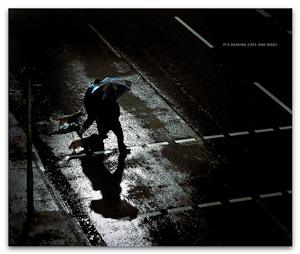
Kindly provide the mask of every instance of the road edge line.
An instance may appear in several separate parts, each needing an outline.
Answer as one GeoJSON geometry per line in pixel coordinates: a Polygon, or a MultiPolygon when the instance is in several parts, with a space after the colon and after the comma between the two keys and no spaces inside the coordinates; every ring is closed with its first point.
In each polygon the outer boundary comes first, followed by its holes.
{"type": "Polygon", "coordinates": [[[119,54],[117,50],[115,50],[111,44],[96,30],[93,25],[89,24],[88,24],[89,26],[98,36],[113,52],[118,58],[122,58],[123,57],[119,54]]]}

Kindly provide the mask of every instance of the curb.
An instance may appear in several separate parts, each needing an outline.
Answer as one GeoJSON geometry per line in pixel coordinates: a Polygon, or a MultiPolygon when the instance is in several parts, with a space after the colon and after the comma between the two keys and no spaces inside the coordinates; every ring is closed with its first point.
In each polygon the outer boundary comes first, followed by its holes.
{"type": "Polygon", "coordinates": [[[37,169],[40,175],[48,189],[53,198],[61,212],[65,217],[68,220],[69,224],[78,240],[82,245],[83,246],[92,246],[90,242],[85,234],[81,228],[72,216],[70,210],[63,200],[59,193],[51,182],[46,175],[45,172],[44,166],[40,158],[36,149],[33,144],[32,152],[33,152],[34,161],[37,167],[37,169]]]}

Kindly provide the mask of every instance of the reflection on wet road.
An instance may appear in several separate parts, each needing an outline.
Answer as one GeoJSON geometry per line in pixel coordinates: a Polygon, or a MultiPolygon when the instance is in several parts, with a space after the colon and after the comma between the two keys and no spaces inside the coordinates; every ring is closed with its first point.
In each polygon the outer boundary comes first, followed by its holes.
{"type": "MultiPolygon", "coordinates": [[[[62,172],[79,198],[81,204],[107,245],[118,246],[130,245],[139,246],[152,245],[149,234],[148,229],[143,229],[142,222],[145,218],[157,215],[159,210],[164,210],[170,207],[181,207],[193,203],[191,194],[188,188],[191,179],[189,174],[184,172],[188,161],[190,170],[199,171],[199,165],[206,164],[207,170],[214,161],[206,151],[203,141],[197,141],[197,135],[191,131],[189,127],[179,119],[173,111],[152,91],[148,85],[140,80],[137,88],[120,100],[122,114],[120,118],[124,133],[126,146],[131,147],[131,152],[126,158],[118,156],[118,152],[114,152],[117,142],[115,135],[110,132],[102,147],[96,137],[92,139],[96,145],[95,151],[109,150],[113,149],[111,153],[59,161],[62,172]],[[194,150],[195,146],[199,148],[196,160],[189,158],[188,146],[194,150]],[[124,225],[125,235],[120,230],[120,225],[124,225]],[[179,147],[184,148],[181,152],[179,147]],[[152,103],[147,99],[151,98],[152,103]],[[181,166],[178,160],[182,162],[181,166]]],[[[68,146],[78,135],[74,132],[69,133],[43,136],[45,142],[49,144],[52,150],[58,157],[62,158],[69,153],[68,146]]],[[[93,125],[85,137],[97,132],[93,125]]]]}

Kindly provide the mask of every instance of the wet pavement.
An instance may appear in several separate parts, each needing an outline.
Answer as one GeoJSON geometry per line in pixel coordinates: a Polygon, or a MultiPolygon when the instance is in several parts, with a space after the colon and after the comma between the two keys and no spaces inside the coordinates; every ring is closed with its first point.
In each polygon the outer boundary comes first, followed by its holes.
{"type": "MultiPolygon", "coordinates": [[[[120,184],[121,190],[118,203],[108,204],[104,201],[103,193],[110,191],[109,187],[101,187],[101,181],[108,181],[110,174],[116,172],[119,163],[116,138],[111,132],[104,143],[107,154],[80,158],[72,158],[71,152],[68,148],[72,141],[79,138],[75,132],[50,134],[40,134],[41,142],[47,144],[48,150],[56,161],[55,165],[46,164],[45,173],[53,181],[67,205],[72,211],[72,216],[85,233],[92,245],[124,246],[189,245],[237,245],[237,240],[240,245],[257,245],[274,244],[273,240],[268,241],[261,236],[267,233],[272,240],[279,234],[279,244],[289,244],[288,237],[277,228],[270,236],[268,231],[270,226],[274,229],[271,221],[256,205],[255,200],[247,196],[253,193],[247,189],[243,191],[236,186],[234,172],[230,172],[230,168],[226,168],[221,160],[216,159],[212,151],[186,124],[147,84],[140,78],[138,87],[129,94],[120,99],[121,111],[121,121],[124,132],[126,145],[131,148],[131,153],[126,157],[121,181],[116,185],[120,184]],[[250,239],[245,235],[235,234],[245,228],[251,232],[261,229],[263,224],[266,229],[250,239]],[[241,221],[250,213],[252,218],[254,211],[256,215],[254,219],[244,221],[241,226],[232,221],[243,214],[241,221]],[[228,200],[240,198],[237,203],[228,200]],[[241,214],[237,211],[236,206],[240,209],[241,214]],[[147,99],[151,97],[151,105],[147,99]],[[231,218],[227,225],[228,218],[231,218]],[[232,229],[235,224],[235,231],[232,229]]],[[[49,159],[49,154],[45,153],[40,145],[39,152],[44,159],[49,159]]],[[[94,124],[89,130],[85,137],[97,132],[94,124]]],[[[289,192],[284,196],[290,196],[289,192]]]]}
{"type": "MultiPolygon", "coordinates": [[[[170,208],[178,208],[193,205],[196,200],[200,201],[202,195],[196,190],[192,192],[190,175],[194,173],[205,175],[219,164],[206,149],[205,145],[189,127],[150,89],[149,85],[137,77],[133,79],[138,81],[138,86],[133,88],[132,92],[119,100],[121,107],[121,115],[120,120],[123,128],[126,144],[131,150],[131,154],[127,155],[121,184],[122,190],[120,194],[121,206],[126,206],[125,211],[118,216],[119,211],[118,207],[112,207],[112,211],[109,219],[104,213],[106,209],[103,206],[103,192],[109,190],[95,188],[104,176],[99,167],[102,163],[108,172],[114,172],[118,166],[118,152],[113,150],[116,146],[116,138],[111,132],[104,142],[105,150],[112,153],[105,154],[101,162],[99,156],[68,160],[67,156],[71,151],[67,148],[73,140],[79,138],[75,132],[52,135],[40,135],[44,142],[48,144],[55,156],[62,159],[56,163],[63,175],[67,180],[77,199],[78,204],[90,219],[107,245],[112,246],[151,246],[157,240],[151,240],[149,229],[142,226],[145,218],[163,214],[159,211],[166,211],[170,208]],[[92,170],[98,170],[99,177],[97,181],[97,175],[93,175],[92,170]],[[137,217],[132,220],[131,213],[136,211],[137,217]]],[[[90,132],[83,137],[88,137],[91,133],[96,133],[95,126],[92,126],[90,132]]]]}
{"type": "Polygon", "coordinates": [[[26,134],[14,116],[9,111],[9,174],[8,172],[9,181],[9,246],[85,246],[90,244],[83,231],[73,219],[69,210],[53,185],[45,174],[43,164],[37,152],[33,148],[34,159],[33,163],[34,209],[34,215],[32,219],[27,218],[27,189],[26,185],[27,177],[27,157],[26,134]]]}
{"type": "MultiPolygon", "coordinates": [[[[72,214],[72,218],[86,236],[89,245],[96,246],[254,246],[291,245],[291,206],[292,200],[291,179],[289,173],[282,183],[276,182],[281,178],[278,170],[269,186],[264,183],[269,180],[271,168],[263,175],[258,172],[252,175],[256,165],[240,158],[238,166],[243,165],[243,170],[238,170],[222,153],[231,151],[234,157],[239,155],[228,138],[206,140],[204,134],[201,138],[190,127],[166,102],[141,73],[136,71],[135,65],[111,51],[86,23],[80,21],[69,26],[70,20],[65,24],[58,24],[69,29],[58,31],[57,36],[66,31],[61,38],[61,43],[55,42],[54,46],[41,36],[43,47],[37,49],[43,53],[43,59],[29,54],[34,51],[32,46],[26,51],[31,61],[39,63],[43,70],[48,70],[44,76],[44,92],[35,94],[33,106],[35,121],[35,131],[34,144],[43,163],[45,176],[53,185],[72,214]],[[130,154],[123,157],[118,155],[116,137],[110,132],[104,142],[105,154],[73,158],[69,149],[71,142],[79,138],[75,131],[61,133],[49,119],[52,116],[60,116],[76,112],[81,106],[85,90],[99,76],[119,77],[133,81],[132,92],[118,99],[121,109],[120,121],[124,132],[125,143],[131,150],[130,154]]],[[[25,113],[18,76],[27,57],[21,57],[12,50],[11,59],[10,96],[10,108],[20,122],[24,124],[25,113]]],[[[47,32],[50,38],[59,22],[58,17],[47,32]]],[[[84,138],[98,132],[95,124],[85,133],[84,138]]],[[[268,140],[282,137],[278,132],[270,133],[268,140]]],[[[242,137],[235,137],[234,143],[243,148],[242,137]]],[[[289,139],[292,131],[288,129],[284,132],[289,139]]],[[[16,22],[27,15],[11,18],[16,22]]],[[[77,245],[77,243],[63,242],[67,245],[77,245]]],[[[16,43],[18,38],[13,38],[10,43],[16,43]]],[[[163,78],[156,82],[164,82],[163,78]]],[[[103,150],[99,145],[99,151],[103,150]]]]}

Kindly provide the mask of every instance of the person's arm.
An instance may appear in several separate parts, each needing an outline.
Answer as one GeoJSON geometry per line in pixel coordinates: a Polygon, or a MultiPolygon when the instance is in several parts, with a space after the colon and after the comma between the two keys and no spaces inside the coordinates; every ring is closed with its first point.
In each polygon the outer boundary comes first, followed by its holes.
{"type": "Polygon", "coordinates": [[[81,138],[82,136],[87,129],[91,126],[94,121],[94,119],[88,115],[88,117],[84,123],[83,124],[79,131],[77,133],[81,138]]]}
{"type": "Polygon", "coordinates": [[[85,121],[78,132],[77,133],[81,138],[85,131],[91,126],[94,121],[95,120],[91,117],[90,110],[90,100],[91,88],[89,88],[86,93],[84,99],[83,103],[85,108],[88,115],[87,119],[85,121]]]}

